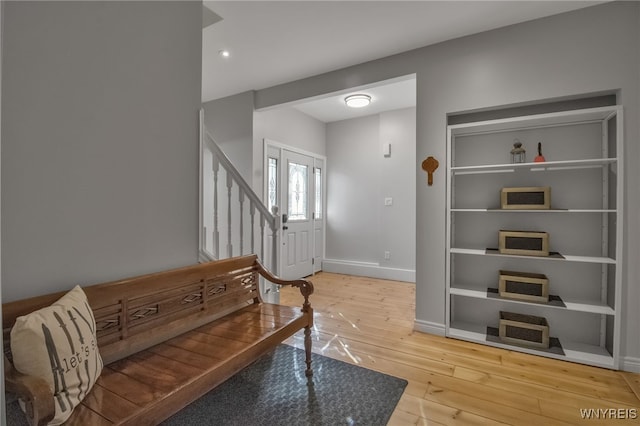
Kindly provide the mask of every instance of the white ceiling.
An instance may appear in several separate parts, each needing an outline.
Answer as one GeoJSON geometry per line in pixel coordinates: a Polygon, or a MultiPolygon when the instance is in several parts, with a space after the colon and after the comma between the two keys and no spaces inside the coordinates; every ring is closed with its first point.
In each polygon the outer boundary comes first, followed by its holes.
{"type": "Polygon", "coordinates": [[[364,86],[303,101],[290,106],[325,123],[354,118],[397,109],[412,107],[416,105],[416,84],[415,75],[404,78],[381,82],[374,85],[364,86]],[[346,107],[344,99],[351,94],[365,94],[371,96],[371,102],[369,106],[361,108],[346,107]]]}
{"type": "MultiPolygon", "coordinates": [[[[203,102],[251,90],[257,90],[338,69],[454,38],[597,4],[603,1],[384,1],[265,1],[205,1],[204,5],[220,16],[221,20],[203,29],[203,71],[202,98],[203,102]],[[218,52],[227,48],[232,55],[223,59],[218,52]]],[[[305,107],[308,114],[331,114],[318,104],[305,107]]],[[[327,101],[323,104],[331,106],[342,103],[343,93],[337,99],[327,101]]],[[[380,99],[376,106],[387,110],[396,108],[385,108],[380,99]]],[[[327,117],[321,121],[334,121],[337,117],[327,117]]],[[[368,115],[376,104],[371,104],[368,115]]],[[[303,112],[305,106],[297,105],[303,112]]]]}

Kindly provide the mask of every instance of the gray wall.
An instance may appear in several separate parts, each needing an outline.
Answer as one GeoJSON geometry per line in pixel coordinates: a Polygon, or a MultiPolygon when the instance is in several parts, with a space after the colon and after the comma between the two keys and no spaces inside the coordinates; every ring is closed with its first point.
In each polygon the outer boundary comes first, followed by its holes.
{"type": "Polygon", "coordinates": [[[203,104],[205,125],[209,133],[225,154],[229,158],[248,184],[252,185],[253,177],[253,132],[254,94],[251,90],[240,94],[211,101],[203,104]]]}
{"type": "Polygon", "coordinates": [[[258,194],[263,194],[263,150],[265,138],[279,143],[322,156],[326,155],[326,124],[293,108],[284,108],[256,111],[253,115],[253,150],[254,168],[253,172],[254,182],[254,188],[258,194]]]}
{"type": "Polygon", "coordinates": [[[4,302],[28,296],[170,268],[197,262],[198,226],[198,112],[201,100],[201,4],[197,2],[161,2],[8,2],[4,4],[2,123],[2,289],[4,302]]]}
{"type": "MultiPolygon", "coordinates": [[[[267,138],[280,143],[323,156],[326,154],[326,124],[323,122],[312,117],[293,108],[279,108],[263,111],[256,111],[254,114],[254,143],[261,146],[263,142],[263,138],[267,138]]],[[[256,159],[262,161],[262,152],[256,159]]]]}
{"type": "Polygon", "coordinates": [[[444,324],[445,204],[445,186],[444,165],[435,173],[433,187],[426,186],[424,173],[419,169],[419,163],[428,156],[434,156],[445,165],[446,115],[450,113],[531,102],[538,100],[575,96],[579,94],[619,90],[619,101],[625,106],[625,157],[626,199],[624,228],[626,237],[623,298],[622,353],[640,372],[640,311],[635,308],[640,302],[640,225],[640,194],[638,190],[640,151],[639,105],[640,47],[639,21],[640,5],[636,2],[613,2],[458,39],[419,49],[321,75],[258,91],[255,99],[257,109],[413,73],[417,73],[417,144],[415,169],[417,205],[417,220],[416,319],[423,324],[439,327],[444,324]]]}
{"type": "Polygon", "coordinates": [[[416,163],[416,107],[381,113],[379,132],[381,144],[391,143],[391,157],[385,157],[378,151],[379,166],[378,177],[380,198],[392,197],[393,203],[392,207],[384,206],[378,199],[378,205],[381,210],[379,231],[381,244],[380,249],[391,251],[391,258],[387,260],[381,260],[380,264],[386,267],[411,270],[415,270],[416,260],[415,244],[416,240],[416,200],[415,195],[416,187],[415,172],[411,166],[416,163]]]}
{"type": "MultiPolygon", "coordinates": [[[[0,100],[2,96],[2,64],[3,28],[4,2],[0,4],[0,100]]],[[[6,423],[5,412],[4,380],[0,380],[0,425],[4,425],[6,423]]],[[[2,281],[1,272],[2,268],[1,245],[0,243],[0,316],[3,312],[1,307],[2,303],[2,281]]],[[[2,115],[1,102],[0,103],[0,177],[1,175],[1,119],[2,115]]],[[[3,359],[0,359],[0,370],[4,372],[3,359]]],[[[0,335],[0,344],[3,344],[3,339],[0,335]]],[[[1,211],[1,197],[0,195],[0,213],[1,211]]],[[[1,228],[0,230],[0,242],[1,240],[1,228]]],[[[1,187],[1,176],[0,178],[0,189],[1,187]]],[[[0,223],[1,221],[1,212],[0,214],[0,223]]],[[[1,189],[0,194],[1,196],[1,189]]]]}
{"type": "Polygon", "coordinates": [[[382,202],[379,195],[377,172],[376,167],[380,162],[379,124],[380,120],[378,114],[359,118],[331,123],[327,125],[327,161],[331,169],[327,174],[327,206],[326,255],[327,259],[366,262],[373,262],[383,257],[379,250],[379,240],[380,206],[382,202]]]}
{"type": "MultiPolygon", "coordinates": [[[[327,127],[327,160],[329,167],[327,187],[327,259],[348,262],[352,261],[378,264],[380,268],[400,269],[413,271],[415,267],[415,173],[412,166],[415,162],[415,118],[416,108],[408,108],[365,117],[329,123],[327,127]],[[391,143],[391,157],[383,157],[382,143],[391,143]],[[392,198],[392,206],[385,206],[383,200],[388,197],[392,198]],[[384,257],[384,251],[389,251],[391,255],[387,261],[384,257]]],[[[359,267],[362,274],[376,276],[377,267],[372,270],[363,265],[359,267]]],[[[358,265],[353,265],[353,271],[358,270],[358,265]]],[[[333,264],[324,270],[333,270],[333,264]]]]}

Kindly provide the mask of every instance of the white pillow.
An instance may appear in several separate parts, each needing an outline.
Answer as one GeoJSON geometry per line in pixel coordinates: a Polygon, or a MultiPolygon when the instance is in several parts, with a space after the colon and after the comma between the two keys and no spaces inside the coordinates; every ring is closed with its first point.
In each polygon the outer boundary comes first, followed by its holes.
{"type": "Polygon", "coordinates": [[[94,384],[102,371],[103,363],[98,350],[95,320],[85,294],[80,287],[76,287],[50,306],[17,318],[14,326],[11,331],[11,346],[14,367],[21,373],[42,378],[47,381],[54,396],[55,406],[55,416],[49,425],[58,425],[67,420],[76,406],[82,401],[94,384]]]}

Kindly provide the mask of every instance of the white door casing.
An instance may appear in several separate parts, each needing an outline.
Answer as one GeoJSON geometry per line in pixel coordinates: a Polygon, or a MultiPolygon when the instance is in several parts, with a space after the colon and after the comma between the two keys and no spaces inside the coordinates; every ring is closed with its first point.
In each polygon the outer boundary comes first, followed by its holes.
{"type": "Polygon", "coordinates": [[[322,268],[322,260],[324,256],[325,238],[324,215],[324,208],[326,199],[325,194],[325,183],[326,175],[325,160],[320,158],[314,158],[313,179],[313,192],[314,196],[313,213],[314,250],[313,251],[313,272],[319,272],[322,268]]]}

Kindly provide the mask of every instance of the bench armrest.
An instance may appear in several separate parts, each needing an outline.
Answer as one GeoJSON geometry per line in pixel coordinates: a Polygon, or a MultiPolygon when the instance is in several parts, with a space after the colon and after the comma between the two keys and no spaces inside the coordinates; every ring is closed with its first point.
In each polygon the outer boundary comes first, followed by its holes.
{"type": "Polygon", "coordinates": [[[269,281],[275,284],[280,285],[288,285],[299,288],[302,295],[304,297],[303,312],[309,312],[311,308],[309,301],[309,296],[313,293],[314,289],[313,285],[310,281],[302,279],[292,280],[284,280],[274,275],[264,267],[260,261],[256,259],[259,274],[269,281]]]}
{"type": "Polygon", "coordinates": [[[33,426],[47,424],[54,416],[55,412],[54,397],[47,382],[39,377],[29,376],[18,372],[5,355],[4,360],[4,369],[5,387],[6,391],[11,392],[15,394],[24,401],[25,405],[26,414],[29,424],[33,426]]]}
{"type": "Polygon", "coordinates": [[[313,285],[310,281],[302,279],[294,280],[284,280],[274,275],[264,268],[264,267],[256,257],[257,270],[259,274],[266,279],[271,282],[278,285],[288,285],[299,288],[304,298],[304,303],[302,307],[302,312],[310,319],[304,330],[304,335],[305,357],[306,366],[305,375],[309,378],[313,375],[311,367],[312,361],[312,352],[311,348],[312,344],[311,337],[311,329],[313,326],[313,310],[309,302],[309,296],[313,293],[314,289],[313,285]]]}

